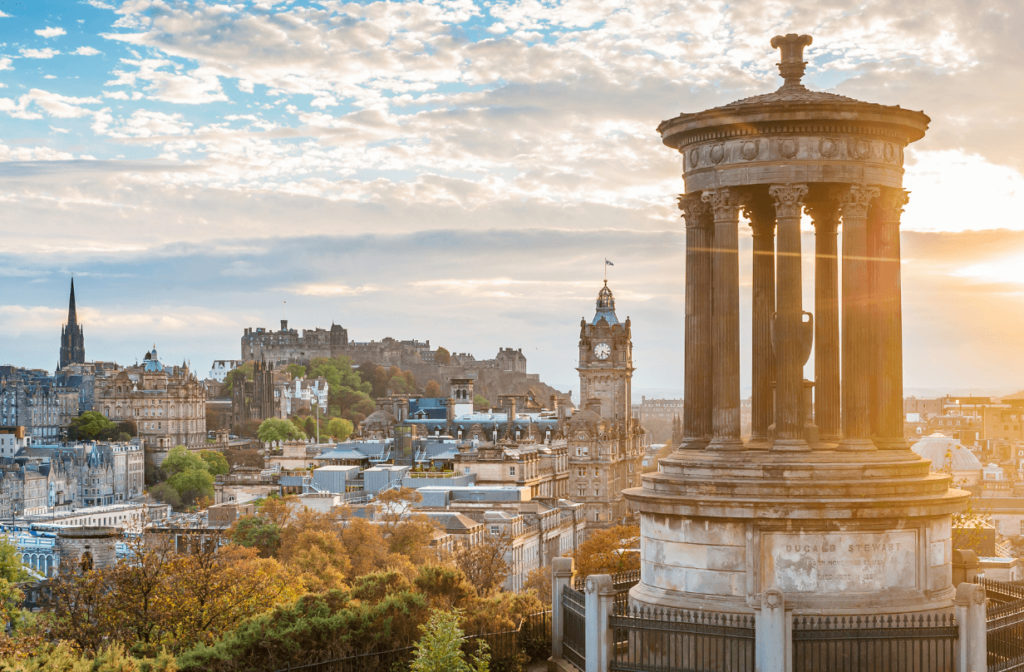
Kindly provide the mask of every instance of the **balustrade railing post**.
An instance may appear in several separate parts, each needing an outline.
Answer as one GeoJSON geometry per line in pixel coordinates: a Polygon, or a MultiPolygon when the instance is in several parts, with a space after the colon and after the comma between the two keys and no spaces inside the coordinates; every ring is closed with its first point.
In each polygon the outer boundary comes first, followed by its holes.
{"type": "Polygon", "coordinates": [[[784,594],[779,589],[769,589],[762,594],[759,606],[755,606],[755,672],[792,672],[792,611],[786,609],[784,594]]]}
{"type": "Polygon", "coordinates": [[[574,569],[574,559],[560,557],[552,559],[552,586],[551,597],[552,601],[551,624],[551,659],[563,659],[563,641],[564,621],[561,597],[563,587],[571,586],[574,569]]]}
{"type": "Polygon", "coordinates": [[[614,606],[615,590],[611,575],[590,575],[585,583],[586,661],[586,672],[608,672],[614,649],[614,639],[610,623],[610,619],[614,606]]]}
{"type": "Polygon", "coordinates": [[[955,616],[959,629],[957,647],[955,672],[986,672],[988,663],[987,656],[987,623],[986,592],[984,586],[966,583],[958,585],[954,604],[955,616]]]}

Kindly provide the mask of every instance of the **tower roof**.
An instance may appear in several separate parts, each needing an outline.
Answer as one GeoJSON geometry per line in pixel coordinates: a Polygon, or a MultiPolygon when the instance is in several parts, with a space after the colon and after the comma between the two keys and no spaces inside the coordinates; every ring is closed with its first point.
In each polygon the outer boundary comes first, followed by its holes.
{"type": "Polygon", "coordinates": [[[73,276],[71,280],[70,291],[68,321],[68,325],[77,325],[77,316],[75,294],[73,276]]]}
{"type": "Polygon", "coordinates": [[[596,312],[592,322],[595,326],[603,317],[609,325],[619,324],[615,311],[615,302],[614,297],[605,280],[604,285],[599,292],[596,303],[596,312]]]}

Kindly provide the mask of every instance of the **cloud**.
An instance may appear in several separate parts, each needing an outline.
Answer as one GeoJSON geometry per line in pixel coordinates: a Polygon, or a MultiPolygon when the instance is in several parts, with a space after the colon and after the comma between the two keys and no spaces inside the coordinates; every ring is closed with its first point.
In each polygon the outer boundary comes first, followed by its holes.
{"type": "Polygon", "coordinates": [[[54,50],[49,48],[39,49],[30,49],[20,48],[19,52],[23,58],[45,59],[49,59],[61,53],[59,50],[54,50]]]}
{"type": "Polygon", "coordinates": [[[73,52],[70,52],[75,55],[90,56],[97,55],[101,53],[100,51],[92,47],[86,46],[81,46],[73,52]]]}
{"type": "Polygon", "coordinates": [[[66,31],[60,27],[45,27],[47,28],[34,30],[35,34],[47,39],[59,36],[65,35],[66,31]]]}
{"type": "Polygon", "coordinates": [[[0,57],[0,71],[5,70],[9,70],[13,69],[11,65],[12,59],[8,57],[0,57]]]}

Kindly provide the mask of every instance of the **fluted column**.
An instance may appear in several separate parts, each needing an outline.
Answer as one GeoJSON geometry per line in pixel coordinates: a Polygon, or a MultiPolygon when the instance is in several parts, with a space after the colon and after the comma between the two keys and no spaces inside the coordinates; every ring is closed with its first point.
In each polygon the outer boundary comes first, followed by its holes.
{"type": "Polygon", "coordinates": [[[840,197],[843,235],[842,282],[842,378],[841,384],[843,437],[839,445],[840,450],[874,450],[875,446],[871,439],[870,386],[870,372],[874,364],[871,349],[871,299],[869,271],[867,221],[870,202],[879,195],[879,188],[854,185],[840,197]]]}
{"type": "Polygon", "coordinates": [[[714,222],[714,243],[712,257],[713,310],[712,315],[713,354],[712,361],[713,437],[707,449],[722,450],[741,450],[745,448],[741,438],[739,352],[739,281],[738,246],[739,194],[728,187],[705,191],[702,196],[703,200],[711,205],[714,222]]]}
{"type": "Polygon", "coordinates": [[[803,329],[801,247],[800,225],[803,202],[808,190],[807,185],[776,185],[769,188],[769,193],[775,200],[777,223],[776,284],[776,313],[773,333],[776,357],[776,401],[775,415],[776,435],[772,450],[809,450],[804,434],[803,391],[804,341],[802,334],[803,329]]]}
{"type": "Polygon", "coordinates": [[[774,419],[774,408],[772,384],[775,378],[775,355],[771,340],[771,322],[775,307],[775,211],[772,200],[763,198],[744,205],[743,214],[750,220],[753,237],[753,250],[752,269],[753,281],[752,304],[752,385],[750,446],[766,445],[769,439],[768,430],[774,419]]]}
{"type": "Polygon", "coordinates": [[[821,444],[837,444],[841,437],[840,412],[840,370],[838,260],[837,236],[839,219],[839,203],[834,200],[824,200],[808,204],[806,209],[813,221],[815,228],[815,421],[819,430],[821,444]]]}
{"type": "Polygon", "coordinates": [[[872,224],[878,228],[875,234],[876,261],[872,266],[871,285],[875,300],[873,342],[876,354],[875,411],[875,445],[881,449],[904,449],[909,447],[904,435],[903,417],[902,322],[901,291],[900,215],[909,199],[908,192],[901,189],[884,188],[875,204],[877,212],[872,224]]]}
{"type": "Polygon", "coordinates": [[[709,364],[713,357],[712,338],[712,268],[713,222],[710,205],[702,200],[700,194],[679,196],[679,207],[686,221],[685,348],[683,440],[676,448],[703,449],[712,438],[712,370],[709,364]]]}

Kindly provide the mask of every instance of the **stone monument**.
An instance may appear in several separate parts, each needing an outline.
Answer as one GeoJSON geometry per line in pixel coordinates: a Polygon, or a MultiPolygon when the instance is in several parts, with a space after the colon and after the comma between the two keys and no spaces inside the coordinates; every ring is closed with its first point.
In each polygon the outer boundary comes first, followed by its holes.
{"type": "Polygon", "coordinates": [[[772,47],[781,49],[782,87],[772,93],[664,121],[659,128],[664,144],[681,152],[686,193],[678,199],[686,223],[685,438],[678,448],[626,495],[641,516],[641,580],[630,593],[637,605],[750,613],[768,590],[780,590],[797,613],[853,614],[949,611],[955,594],[951,579],[951,514],[963,509],[969,493],[951,488],[950,476],[930,472],[929,463],[911,451],[903,437],[902,343],[899,222],[908,195],[902,188],[904,147],[924,136],[930,119],[923,113],[806,89],[801,83],[810,36],[792,34],[772,38],[772,47]],[[740,326],[738,228],[744,215],[753,233],[752,434],[745,441],[740,432],[740,326]],[[815,293],[813,317],[802,305],[801,217],[806,211],[815,226],[815,293]],[[802,379],[812,340],[815,344],[815,382],[802,379]],[[842,230],[841,312],[837,235],[842,230]]]}

